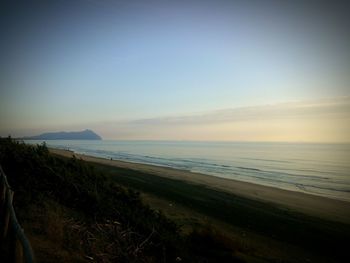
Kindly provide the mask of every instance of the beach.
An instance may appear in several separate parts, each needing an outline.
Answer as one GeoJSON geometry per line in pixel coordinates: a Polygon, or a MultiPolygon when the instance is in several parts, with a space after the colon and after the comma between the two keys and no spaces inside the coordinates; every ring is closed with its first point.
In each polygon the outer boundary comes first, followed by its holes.
{"type": "Polygon", "coordinates": [[[183,181],[193,184],[203,185],[209,188],[228,193],[249,199],[271,204],[287,211],[296,212],[323,219],[349,224],[350,222],[350,202],[313,195],[266,186],[229,179],[221,178],[213,176],[165,167],[128,162],[101,158],[75,153],[73,151],[50,148],[50,152],[54,154],[66,157],[72,157],[73,155],[82,160],[89,162],[131,170],[166,178],[183,181]]]}

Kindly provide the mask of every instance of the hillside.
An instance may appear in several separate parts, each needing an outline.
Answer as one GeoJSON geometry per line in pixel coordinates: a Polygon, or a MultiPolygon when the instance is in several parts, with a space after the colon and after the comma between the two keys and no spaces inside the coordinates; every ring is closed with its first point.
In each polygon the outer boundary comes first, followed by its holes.
{"type": "Polygon", "coordinates": [[[102,140],[102,138],[97,134],[91,130],[87,129],[83,131],[64,132],[66,131],[56,132],[49,132],[34,136],[25,137],[22,139],[31,140],[102,140]]]}
{"type": "Polygon", "coordinates": [[[160,212],[151,209],[141,201],[139,193],[119,185],[108,178],[83,161],[76,158],[66,159],[51,155],[45,145],[29,146],[20,142],[16,142],[9,138],[0,138],[0,162],[15,193],[14,204],[18,219],[31,243],[38,262],[191,262],[243,262],[238,258],[234,245],[220,235],[214,234],[208,228],[204,231],[197,230],[185,235],[179,231],[179,227],[160,212]]]}

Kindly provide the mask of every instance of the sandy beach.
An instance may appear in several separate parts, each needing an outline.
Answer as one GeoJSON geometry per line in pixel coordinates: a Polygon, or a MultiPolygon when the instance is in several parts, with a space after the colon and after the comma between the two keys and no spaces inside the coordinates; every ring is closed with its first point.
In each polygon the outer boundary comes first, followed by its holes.
{"type": "Polygon", "coordinates": [[[73,155],[86,161],[138,171],[145,173],[173,179],[181,180],[195,184],[201,184],[208,187],[234,194],[240,196],[273,204],[285,209],[303,213],[309,215],[340,222],[346,223],[350,223],[350,203],[345,201],[337,200],[319,196],[312,195],[265,186],[223,178],[181,170],[144,164],[133,163],[115,160],[111,160],[78,154],[71,151],[58,149],[50,149],[51,153],[67,157],[72,157],[73,155]]]}

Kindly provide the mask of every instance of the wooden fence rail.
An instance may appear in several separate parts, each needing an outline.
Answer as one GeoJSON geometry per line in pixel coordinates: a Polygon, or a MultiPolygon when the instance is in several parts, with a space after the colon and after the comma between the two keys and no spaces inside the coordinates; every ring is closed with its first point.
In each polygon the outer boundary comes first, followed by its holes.
{"type": "Polygon", "coordinates": [[[17,220],[15,212],[12,204],[14,192],[11,189],[8,183],[7,178],[0,164],[0,250],[0,256],[1,262],[31,263],[35,262],[31,246],[22,229],[17,220]]]}

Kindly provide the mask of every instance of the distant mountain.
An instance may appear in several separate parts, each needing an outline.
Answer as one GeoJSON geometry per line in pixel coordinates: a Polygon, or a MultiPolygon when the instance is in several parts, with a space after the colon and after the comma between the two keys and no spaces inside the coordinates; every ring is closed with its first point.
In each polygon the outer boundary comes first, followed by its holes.
{"type": "Polygon", "coordinates": [[[27,137],[22,138],[24,139],[31,140],[102,140],[102,138],[94,132],[91,130],[87,129],[83,131],[65,132],[66,131],[59,132],[54,132],[44,133],[39,135],[27,137]]]}

